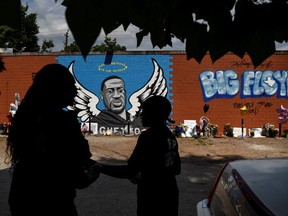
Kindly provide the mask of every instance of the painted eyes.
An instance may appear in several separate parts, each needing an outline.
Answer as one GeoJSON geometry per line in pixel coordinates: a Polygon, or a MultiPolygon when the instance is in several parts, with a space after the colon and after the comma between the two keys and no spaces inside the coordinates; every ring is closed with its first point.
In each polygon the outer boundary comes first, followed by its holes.
{"type": "Polygon", "coordinates": [[[107,89],[106,92],[106,93],[111,95],[112,94],[116,93],[120,94],[124,94],[125,92],[124,88],[119,88],[115,89],[109,88],[111,89],[107,89]]]}

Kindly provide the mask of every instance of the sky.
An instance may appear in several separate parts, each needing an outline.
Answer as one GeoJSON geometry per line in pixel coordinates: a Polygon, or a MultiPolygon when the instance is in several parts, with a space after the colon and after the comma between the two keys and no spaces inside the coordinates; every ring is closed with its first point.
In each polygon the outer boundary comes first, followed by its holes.
{"type": "MultiPolygon", "coordinates": [[[[37,23],[39,27],[39,34],[37,35],[39,39],[39,45],[42,45],[43,40],[53,40],[54,46],[51,51],[55,52],[60,51],[64,49],[64,44],[65,38],[64,34],[68,31],[68,44],[72,43],[74,40],[73,36],[67,25],[65,17],[65,9],[67,8],[61,5],[62,0],[58,0],[56,4],[54,0],[21,0],[23,5],[28,4],[29,8],[27,13],[37,13],[37,23]]],[[[106,36],[112,38],[116,38],[118,44],[127,48],[127,51],[135,51],[156,50],[160,50],[158,47],[153,48],[150,39],[149,35],[144,38],[140,46],[137,47],[136,33],[140,30],[137,27],[130,25],[125,32],[122,26],[121,26],[108,35],[106,36]]],[[[185,50],[185,44],[179,40],[173,37],[172,43],[172,47],[168,46],[161,49],[162,50],[185,50]]],[[[288,50],[288,43],[280,44],[276,42],[276,50],[288,50]]],[[[96,44],[104,43],[105,35],[102,31],[97,39],[96,44]]]]}
{"type": "MultiPolygon", "coordinates": [[[[39,34],[37,35],[39,39],[39,45],[41,46],[44,39],[48,40],[52,40],[55,46],[51,51],[59,51],[63,50],[65,38],[64,34],[69,30],[68,35],[68,44],[72,43],[74,40],[73,36],[67,25],[65,17],[65,9],[67,8],[61,5],[62,0],[58,0],[56,4],[54,0],[21,0],[23,5],[25,5],[27,1],[29,8],[27,13],[37,13],[37,23],[39,27],[39,34]]],[[[136,33],[139,31],[137,27],[133,26],[129,26],[125,32],[122,26],[121,26],[106,37],[116,38],[118,44],[127,48],[127,51],[138,50],[140,51],[145,50],[159,50],[157,47],[153,49],[149,36],[144,38],[141,44],[137,49],[136,33]]],[[[160,50],[186,50],[185,49],[185,45],[179,39],[175,39],[172,41],[173,47],[167,46],[160,50]]],[[[96,44],[100,44],[104,43],[105,37],[104,31],[100,35],[97,39],[96,44]]]]}

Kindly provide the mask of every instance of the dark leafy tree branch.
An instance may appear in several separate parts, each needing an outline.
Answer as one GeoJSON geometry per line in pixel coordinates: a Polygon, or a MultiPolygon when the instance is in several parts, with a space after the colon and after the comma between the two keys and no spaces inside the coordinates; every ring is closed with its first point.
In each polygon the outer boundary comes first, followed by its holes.
{"type": "MultiPolygon", "coordinates": [[[[88,55],[103,28],[106,36],[121,25],[126,30],[131,23],[140,29],[136,34],[137,42],[138,47],[141,43],[144,37],[150,35],[152,46],[162,48],[166,46],[172,46],[172,39],[175,37],[185,43],[187,59],[195,58],[200,63],[206,53],[209,53],[213,62],[216,61],[228,52],[232,52],[241,57],[246,53],[251,57],[255,67],[262,63],[268,57],[275,52],[275,41],[280,42],[288,41],[288,22],[287,18],[288,10],[288,5],[287,0],[169,0],[92,0],[62,0],[62,4],[66,7],[66,20],[76,42],[84,58],[88,55]]],[[[0,7],[10,9],[15,17],[11,17],[4,8],[4,15],[0,15],[0,25],[7,25],[5,26],[17,25],[19,14],[20,0],[0,0],[0,7]],[[6,16],[12,19],[6,19],[6,16]]]]}
{"type": "Polygon", "coordinates": [[[4,25],[7,26],[14,28],[18,28],[20,24],[21,20],[21,1],[19,0],[1,0],[0,3],[1,12],[0,15],[0,26],[4,25]]]}
{"type": "MultiPolygon", "coordinates": [[[[39,27],[37,24],[37,14],[35,13],[28,14],[28,6],[22,6],[20,0],[0,0],[0,6],[1,10],[0,17],[0,47],[13,48],[13,52],[20,52],[24,51],[33,52],[37,52],[41,49],[38,44],[38,39],[37,35],[39,32],[39,27]]],[[[0,57],[0,72],[5,70],[4,63],[0,57]]]]}
{"type": "Polygon", "coordinates": [[[18,24],[7,26],[9,25],[0,25],[0,47],[6,47],[13,48],[15,52],[27,51],[28,52],[37,52],[41,49],[40,48],[38,44],[38,39],[37,35],[39,32],[39,27],[37,24],[37,15],[36,13],[32,13],[28,14],[28,5],[24,6],[20,5],[20,19],[18,24]]]}
{"type": "Polygon", "coordinates": [[[275,41],[282,42],[288,40],[288,21],[286,17],[288,13],[288,7],[287,0],[272,0],[268,1],[260,0],[197,0],[193,1],[185,0],[127,0],[125,1],[113,0],[108,1],[104,0],[64,0],[63,5],[67,6],[66,13],[66,18],[70,29],[84,57],[86,57],[99,35],[102,28],[107,35],[121,25],[126,30],[131,23],[139,28],[139,32],[136,35],[138,47],[141,43],[143,38],[150,34],[152,46],[162,48],[166,46],[172,46],[172,38],[176,37],[186,44],[187,59],[195,58],[199,63],[208,51],[209,52],[213,63],[228,52],[232,52],[241,57],[246,53],[248,53],[256,67],[258,65],[275,52],[275,41]]]}

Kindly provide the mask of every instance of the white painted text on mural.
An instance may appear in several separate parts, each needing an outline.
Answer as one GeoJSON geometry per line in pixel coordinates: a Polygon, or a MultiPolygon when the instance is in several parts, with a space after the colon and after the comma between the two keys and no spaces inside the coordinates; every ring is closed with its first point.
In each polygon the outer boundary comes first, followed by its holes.
{"type": "Polygon", "coordinates": [[[202,89],[204,101],[207,101],[218,98],[231,98],[235,96],[239,93],[241,94],[241,98],[251,98],[268,97],[277,94],[278,97],[288,97],[288,70],[269,71],[271,70],[261,71],[254,71],[250,70],[243,73],[240,81],[238,76],[236,72],[232,70],[228,70],[224,71],[220,70],[215,72],[211,71],[205,71],[200,74],[199,78],[202,89]]]}

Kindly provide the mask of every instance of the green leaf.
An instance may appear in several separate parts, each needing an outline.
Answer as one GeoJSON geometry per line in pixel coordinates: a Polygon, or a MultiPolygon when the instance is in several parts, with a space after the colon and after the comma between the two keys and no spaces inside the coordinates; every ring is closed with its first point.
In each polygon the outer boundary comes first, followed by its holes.
{"type": "Polygon", "coordinates": [[[206,27],[206,25],[195,23],[194,23],[193,27],[189,33],[186,40],[186,51],[187,59],[195,58],[197,62],[201,63],[201,62],[203,58],[206,54],[208,50],[208,35],[206,27]]]}
{"type": "Polygon", "coordinates": [[[101,3],[101,9],[103,18],[102,21],[102,26],[105,33],[107,35],[117,28],[123,23],[127,24],[128,23],[123,21],[127,21],[127,16],[129,16],[129,8],[127,4],[127,1],[112,0],[106,1],[103,0],[101,3]]]}
{"type": "Polygon", "coordinates": [[[71,31],[76,42],[79,47],[85,60],[93,45],[100,34],[103,21],[102,18],[102,13],[101,9],[100,4],[92,0],[74,0],[69,2],[67,6],[66,13],[66,18],[68,26],[71,31]]]}
{"type": "Polygon", "coordinates": [[[143,39],[143,37],[148,35],[148,32],[144,30],[141,31],[137,33],[136,32],[137,43],[137,47],[139,47],[140,46],[143,39]]]}
{"type": "Polygon", "coordinates": [[[228,52],[230,48],[230,43],[231,37],[230,33],[232,28],[232,18],[229,10],[221,5],[214,5],[214,10],[210,12],[207,18],[209,25],[209,49],[211,58],[213,62],[214,62],[220,58],[228,52]]]}
{"type": "Polygon", "coordinates": [[[276,1],[271,8],[272,8],[270,14],[271,22],[270,20],[269,26],[270,30],[273,35],[274,39],[279,42],[287,41],[288,39],[288,24],[287,20],[288,8],[288,4],[281,1],[276,1]]]}
{"type": "Polygon", "coordinates": [[[160,31],[162,30],[161,29],[154,31],[150,31],[151,37],[152,46],[154,47],[158,46],[161,49],[167,45],[173,46],[172,45],[172,40],[171,42],[172,38],[171,36],[168,32],[164,31],[160,31]]]}
{"type": "Polygon", "coordinates": [[[137,42],[137,47],[140,46],[144,36],[151,35],[150,39],[153,47],[158,46],[160,49],[167,45],[172,46],[172,37],[174,36],[186,43],[186,49],[187,59],[194,58],[199,62],[209,51],[212,61],[214,62],[230,51],[243,58],[244,54],[248,53],[256,66],[260,61],[265,59],[275,50],[274,45],[274,41],[288,41],[288,24],[287,20],[288,8],[287,0],[272,0],[268,3],[263,1],[233,0],[195,0],[191,1],[187,0],[143,0],[139,1],[127,0],[120,1],[116,0],[63,0],[63,5],[67,6],[66,15],[67,22],[77,44],[80,48],[82,54],[86,57],[97,38],[102,27],[106,35],[121,25],[123,25],[125,31],[131,23],[141,30],[136,34],[137,42]],[[208,22],[210,29],[209,34],[206,29],[207,25],[195,24],[193,18],[196,13],[196,20],[203,19],[208,22]],[[234,6],[236,1],[234,21],[232,23],[232,17],[230,11],[234,6]]]}
{"type": "Polygon", "coordinates": [[[210,56],[212,60],[213,63],[220,58],[226,54],[229,50],[229,46],[230,42],[229,43],[229,38],[227,38],[227,34],[226,34],[219,29],[216,29],[209,32],[209,46],[210,56]]]}
{"type": "Polygon", "coordinates": [[[71,0],[63,0],[62,4],[61,2],[62,5],[67,7],[69,3],[71,0]]]}
{"type": "Polygon", "coordinates": [[[259,65],[275,52],[275,44],[273,39],[271,36],[271,34],[262,34],[262,32],[256,32],[252,38],[251,39],[249,44],[247,48],[248,50],[247,52],[251,58],[252,61],[255,67],[259,66],[259,65]]]}
{"type": "Polygon", "coordinates": [[[10,26],[8,27],[18,28],[20,23],[21,23],[21,1],[19,0],[0,0],[0,10],[1,8],[0,17],[0,26],[3,25],[10,26]]]}

